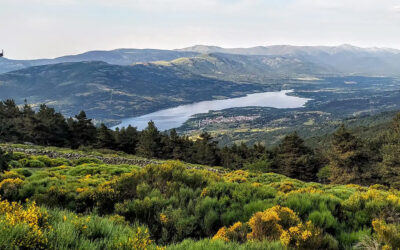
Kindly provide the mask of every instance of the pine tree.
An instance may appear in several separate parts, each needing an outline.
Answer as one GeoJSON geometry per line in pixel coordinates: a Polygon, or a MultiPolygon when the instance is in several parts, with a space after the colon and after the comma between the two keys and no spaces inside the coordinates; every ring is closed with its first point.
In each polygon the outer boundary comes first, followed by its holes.
{"type": "Polygon", "coordinates": [[[0,173],[5,171],[9,169],[8,163],[10,159],[9,160],[9,155],[6,153],[0,148],[0,173]]]}
{"type": "Polygon", "coordinates": [[[337,184],[349,184],[347,183],[361,184],[363,181],[363,176],[368,168],[368,159],[363,143],[346,129],[343,124],[333,135],[332,143],[329,154],[329,166],[331,174],[330,179],[331,182],[337,184]]]}
{"type": "Polygon", "coordinates": [[[211,165],[215,165],[219,164],[219,160],[217,154],[217,144],[213,139],[210,134],[206,133],[208,132],[204,132],[200,135],[200,139],[195,142],[192,150],[193,150],[192,158],[193,162],[198,163],[196,164],[211,165]]]}
{"type": "Polygon", "coordinates": [[[318,171],[318,163],[312,150],[305,145],[303,139],[299,137],[296,132],[285,137],[280,144],[277,149],[277,161],[278,167],[277,172],[278,172],[292,178],[294,178],[306,181],[312,181],[316,179],[316,174],[318,171]]]}
{"type": "Polygon", "coordinates": [[[153,121],[150,121],[146,129],[142,131],[140,137],[137,149],[137,153],[142,156],[150,158],[160,157],[158,156],[162,155],[162,150],[163,146],[161,143],[161,136],[153,121]]]}
{"type": "Polygon", "coordinates": [[[72,138],[71,143],[72,148],[77,148],[82,145],[93,145],[96,139],[96,129],[94,125],[92,124],[91,119],[88,119],[85,112],[81,111],[76,117],[75,115],[75,119],[69,119],[69,125],[71,133],[72,138]]]}
{"type": "MultiPolygon", "coordinates": [[[[34,141],[36,144],[45,145],[64,146],[68,144],[69,136],[68,126],[62,114],[55,111],[54,108],[47,107],[46,105],[42,104],[39,110],[36,114],[35,117],[33,129],[34,137],[34,141]]],[[[28,114],[31,111],[27,110],[28,114]]]]}
{"type": "Polygon", "coordinates": [[[98,148],[102,148],[115,149],[116,143],[115,138],[113,133],[114,132],[109,129],[103,124],[101,124],[97,131],[97,140],[96,147],[98,148]]]}
{"type": "Polygon", "coordinates": [[[22,136],[21,135],[21,131],[18,127],[17,122],[17,120],[20,116],[20,111],[18,107],[13,100],[7,100],[3,102],[0,102],[0,141],[20,141],[22,136]]]}
{"type": "Polygon", "coordinates": [[[126,128],[122,128],[121,130],[116,131],[116,139],[118,147],[118,149],[130,154],[134,154],[136,153],[136,149],[139,139],[139,134],[136,128],[130,125],[126,128]]]}

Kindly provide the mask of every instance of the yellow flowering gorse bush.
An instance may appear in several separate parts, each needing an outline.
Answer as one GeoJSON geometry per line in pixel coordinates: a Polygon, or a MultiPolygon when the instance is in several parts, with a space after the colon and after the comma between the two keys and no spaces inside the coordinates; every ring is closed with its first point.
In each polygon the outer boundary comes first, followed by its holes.
{"type": "Polygon", "coordinates": [[[43,231],[51,228],[48,224],[48,216],[46,212],[42,212],[39,207],[37,207],[35,202],[29,203],[26,209],[20,203],[14,202],[11,203],[3,199],[0,203],[0,230],[11,230],[16,227],[21,227],[27,229],[27,233],[23,235],[20,235],[13,240],[13,242],[10,242],[10,246],[21,248],[38,249],[44,249],[49,241],[47,239],[43,231]]]}

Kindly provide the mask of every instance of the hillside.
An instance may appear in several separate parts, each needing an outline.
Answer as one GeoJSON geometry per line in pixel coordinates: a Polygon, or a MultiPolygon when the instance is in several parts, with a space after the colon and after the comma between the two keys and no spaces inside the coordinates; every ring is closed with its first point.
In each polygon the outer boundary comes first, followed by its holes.
{"type": "Polygon", "coordinates": [[[3,58],[0,58],[0,74],[33,66],[71,62],[96,61],[102,61],[110,64],[121,65],[130,65],[134,63],[155,61],[162,60],[167,60],[167,61],[182,57],[189,57],[197,55],[197,52],[181,52],[168,50],[146,49],[115,49],[117,50],[105,51],[89,51],[81,54],[64,56],[52,59],[23,60],[15,60],[3,58]]]}
{"type": "MultiPolygon", "coordinates": [[[[274,71],[269,71],[267,67],[263,69],[270,73],[283,74],[316,74],[327,73],[361,75],[375,76],[379,75],[390,76],[400,76],[400,67],[397,62],[400,60],[400,51],[395,49],[383,48],[361,48],[350,45],[332,46],[292,46],[288,45],[260,46],[249,48],[223,48],[215,46],[210,46],[198,45],[196,46],[174,50],[140,49],[119,49],[108,51],[89,51],[81,54],[64,56],[52,59],[22,60],[13,60],[4,58],[0,58],[0,73],[7,72],[33,66],[69,62],[96,61],[102,61],[110,64],[123,65],[129,65],[135,63],[142,63],[158,61],[171,61],[182,57],[193,58],[192,60],[198,61],[211,53],[213,58],[218,54],[242,55],[238,56],[224,57],[228,60],[232,60],[242,65],[241,71],[245,67],[247,72],[254,68],[242,64],[254,65],[256,62],[256,68],[268,66],[274,71]],[[207,54],[204,56],[199,56],[202,54],[207,54]]],[[[220,68],[212,69],[205,74],[213,74],[219,71],[225,74],[229,74],[229,70],[235,67],[235,64],[220,68]]],[[[260,74],[257,69],[255,73],[260,74]]]]}
{"type": "Polygon", "coordinates": [[[180,58],[167,62],[152,62],[151,64],[168,66],[180,70],[182,70],[209,77],[239,82],[255,82],[264,84],[276,78],[289,77],[314,76],[337,74],[334,69],[328,66],[320,65],[307,61],[301,60],[295,57],[275,56],[249,55],[223,54],[219,53],[212,53],[208,54],[202,54],[197,56],[180,58]]]}
{"type": "Polygon", "coordinates": [[[383,245],[386,241],[381,236],[397,223],[380,219],[392,216],[400,207],[399,193],[396,189],[387,190],[384,186],[374,185],[367,187],[356,185],[327,185],[316,183],[307,183],[277,174],[246,171],[216,171],[211,167],[199,166],[192,168],[181,162],[168,161],[145,166],[104,164],[100,159],[114,157],[119,152],[95,153],[99,158],[93,158],[93,153],[86,155],[82,152],[68,151],[55,148],[43,148],[42,151],[53,152],[53,157],[36,154],[37,146],[3,145],[9,150],[14,148],[21,152],[11,152],[10,170],[0,174],[0,192],[2,196],[0,203],[0,225],[3,229],[0,233],[0,247],[15,245],[51,249],[80,248],[84,245],[88,249],[142,249],[215,249],[304,249],[351,249],[356,245],[367,244],[371,240],[383,245]],[[66,159],[71,153],[82,157],[66,159]],[[30,241],[25,241],[27,232],[30,236],[30,241]],[[12,200],[22,204],[10,204],[12,200]],[[29,213],[32,217],[23,216],[29,213]]]}
{"type": "Polygon", "coordinates": [[[400,50],[381,48],[361,48],[350,45],[332,46],[334,47],[324,46],[293,46],[287,45],[261,46],[249,48],[236,48],[228,49],[219,47],[198,45],[198,46],[185,48],[177,51],[187,51],[202,53],[225,53],[245,55],[285,56],[291,57],[309,62],[314,64],[321,65],[330,66],[338,72],[345,74],[377,75],[396,76],[400,76],[400,67],[398,63],[400,59],[400,50]]]}
{"type": "Polygon", "coordinates": [[[153,64],[147,65],[139,64],[132,66],[125,66],[113,65],[102,62],[78,62],[47,65],[33,67],[0,75],[0,99],[14,98],[18,103],[23,103],[26,98],[30,104],[47,103],[66,115],[74,115],[83,109],[93,118],[103,120],[116,120],[120,118],[140,115],[176,105],[224,97],[235,97],[262,90],[263,86],[247,84],[242,84],[203,77],[190,72],[153,64]]]}

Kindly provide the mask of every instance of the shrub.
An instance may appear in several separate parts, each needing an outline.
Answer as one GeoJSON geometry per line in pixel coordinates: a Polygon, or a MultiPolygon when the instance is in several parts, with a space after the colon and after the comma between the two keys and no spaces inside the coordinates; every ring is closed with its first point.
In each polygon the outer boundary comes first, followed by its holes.
{"type": "Polygon", "coordinates": [[[318,172],[316,176],[317,176],[320,181],[324,183],[329,182],[329,178],[331,177],[331,168],[330,166],[326,166],[322,168],[321,168],[318,172]]]}
{"type": "Polygon", "coordinates": [[[29,160],[26,166],[24,167],[33,168],[42,168],[46,167],[45,163],[41,162],[43,161],[37,160],[29,160]]]}
{"type": "Polygon", "coordinates": [[[258,212],[250,219],[248,223],[251,229],[251,233],[248,234],[247,238],[253,240],[257,240],[261,241],[265,239],[272,240],[278,240],[280,237],[283,231],[288,229],[293,226],[297,225],[300,221],[296,214],[291,209],[277,205],[262,212],[258,212]]]}
{"type": "Polygon", "coordinates": [[[289,248],[304,249],[327,249],[325,248],[321,248],[323,244],[323,239],[321,230],[317,228],[309,221],[304,224],[300,223],[296,226],[291,227],[287,230],[283,231],[280,237],[281,243],[289,248]]]}
{"type": "Polygon", "coordinates": [[[93,163],[95,164],[99,164],[103,163],[102,161],[96,158],[82,157],[78,159],[73,161],[74,165],[78,166],[86,163],[87,164],[93,163]]]}
{"type": "Polygon", "coordinates": [[[28,177],[32,175],[32,172],[29,170],[24,168],[21,168],[13,170],[17,173],[19,174],[17,175],[21,175],[25,177],[28,177]]]}
{"type": "Polygon", "coordinates": [[[337,220],[336,219],[331,213],[330,211],[314,211],[309,215],[308,219],[315,225],[326,230],[335,229],[337,228],[338,224],[337,220]]]}
{"type": "Polygon", "coordinates": [[[195,241],[191,239],[187,239],[179,243],[173,244],[168,246],[168,250],[203,250],[207,249],[212,250],[233,250],[231,249],[240,250],[281,250],[285,249],[279,241],[273,242],[266,242],[268,241],[260,242],[253,242],[251,241],[241,244],[237,242],[226,242],[222,240],[214,240],[206,239],[195,241]]]}
{"type": "Polygon", "coordinates": [[[22,186],[24,181],[18,178],[14,178],[16,179],[5,179],[0,182],[0,194],[2,198],[13,200],[17,197],[19,190],[22,186]]]}
{"type": "Polygon", "coordinates": [[[226,242],[233,241],[242,243],[246,241],[247,234],[248,230],[248,225],[240,222],[236,222],[236,223],[229,227],[230,228],[223,227],[219,229],[212,239],[215,240],[222,240],[226,242]]]}
{"type": "Polygon", "coordinates": [[[0,202],[0,224],[2,229],[0,235],[9,239],[9,242],[0,242],[2,250],[11,248],[16,249],[42,249],[46,248],[48,244],[48,240],[45,235],[44,230],[49,229],[47,212],[43,211],[38,207],[36,206],[35,202],[28,204],[27,208],[25,208],[19,203],[13,202],[12,204],[4,200],[0,202]]]}
{"type": "Polygon", "coordinates": [[[16,161],[20,160],[24,158],[28,158],[27,154],[20,152],[13,152],[11,155],[12,160],[16,160],[16,161]]]}
{"type": "Polygon", "coordinates": [[[19,162],[15,160],[11,160],[8,164],[11,169],[20,168],[22,168],[22,164],[19,162]]]}
{"type": "Polygon", "coordinates": [[[6,171],[2,174],[0,174],[0,181],[1,181],[5,179],[15,179],[17,178],[24,179],[24,176],[20,174],[17,170],[12,170],[10,171],[6,171]]]}
{"type": "Polygon", "coordinates": [[[56,159],[51,159],[51,165],[52,167],[65,166],[70,166],[72,165],[71,161],[68,160],[64,158],[54,158],[56,159]]]}
{"type": "Polygon", "coordinates": [[[20,159],[19,161],[25,169],[26,168],[45,168],[46,166],[44,162],[35,159],[31,159],[23,158],[24,159],[20,159]]]}
{"type": "Polygon", "coordinates": [[[256,171],[265,173],[267,172],[271,172],[271,165],[272,165],[270,161],[264,160],[259,160],[253,163],[246,163],[243,168],[251,171],[256,171]]]}
{"type": "Polygon", "coordinates": [[[32,159],[35,160],[40,161],[45,164],[46,167],[52,167],[52,159],[45,155],[42,155],[38,156],[33,156],[32,159]]]}
{"type": "Polygon", "coordinates": [[[373,219],[372,224],[373,228],[376,233],[377,238],[379,242],[383,243],[384,245],[383,249],[400,249],[400,232],[399,227],[393,224],[387,224],[384,220],[378,219],[373,219]]]}

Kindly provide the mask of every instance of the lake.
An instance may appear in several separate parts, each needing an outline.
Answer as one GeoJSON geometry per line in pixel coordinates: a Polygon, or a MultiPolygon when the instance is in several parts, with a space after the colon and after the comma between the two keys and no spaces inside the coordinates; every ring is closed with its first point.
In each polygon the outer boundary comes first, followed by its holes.
{"type": "Polygon", "coordinates": [[[243,97],[225,99],[219,100],[203,101],[161,110],[137,117],[123,119],[121,123],[112,129],[126,127],[129,125],[136,127],[140,130],[145,128],[150,120],[154,121],[155,124],[159,130],[166,130],[179,127],[193,115],[201,113],[207,113],[211,110],[221,110],[231,108],[256,106],[261,107],[286,108],[296,108],[304,106],[308,101],[310,99],[286,95],[294,90],[284,90],[277,92],[268,92],[249,94],[243,97]]]}

